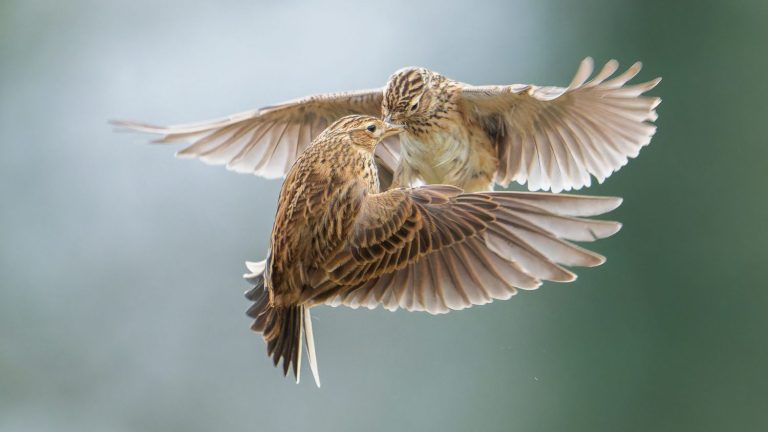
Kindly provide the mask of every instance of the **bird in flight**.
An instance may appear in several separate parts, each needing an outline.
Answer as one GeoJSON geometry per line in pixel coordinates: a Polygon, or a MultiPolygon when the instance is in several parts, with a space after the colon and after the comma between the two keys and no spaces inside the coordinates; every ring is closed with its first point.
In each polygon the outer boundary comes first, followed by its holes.
{"type": "Polygon", "coordinates": [[[266,260],[247,264],[250,272],[244,276],[255,286],[245,296],[254,303],[247,312],[254,320],[252,330],[261,332],[276,367],[281,361],[284,375],[291,369],[298,382],[303,343],[306,347],[308,361],[316,383],[320,384],[309,308],[319,305],[396,309],[440,314],[511,297],[518,291],[538,288],[543,281],[569,282],[577,278],[566,266],[598,266],[605,258],[570,242],[606,238],[619,230],[620,223],[587,218],[614,210],[621,202],[621,198],[528,192],[485,192],[467,193],[451,185],[430,185],[381,191],[374,153],[379,142],[406,133],[407,127],[391,124],[370,116],[352,115],[341,118],[319,134],[288,171],[278,199],[278,206],[266,260]]]}
{"type": "Polygon", "coordinates": [[[156,142],[167,143],[185,141],[191,144],[177,152],[178,156],[199,158],[206,163],[224,165],[231,170],[272,178],[283,177],[300,154],[325,127],[342,116],[353,114],[373,115],[404,126],[404,133],[385,140],[375,153],[383,188],[424,184],[449,184],[467,191],[492,191],[495,183],[505,187],[512,181],[527,185],[530,190],[565,191],[590,186],[592,175],[600,183],[639,153],[655,133],[656,108],[661,99],[642,95],[657,85],[661,78],[633,85],[626,85],[642,69],[639,61],[617,76],[618,62],[610,59],[594,77],[592,58],[585,58],[567,87],[542,87],[524,84],[477,86],[462,83],[421,67],[404,68],[394,73],[383,88],[311,96],[202,123],[164,127],[124,121],[114,123],[134,130],[162,135],[156,142]]]}

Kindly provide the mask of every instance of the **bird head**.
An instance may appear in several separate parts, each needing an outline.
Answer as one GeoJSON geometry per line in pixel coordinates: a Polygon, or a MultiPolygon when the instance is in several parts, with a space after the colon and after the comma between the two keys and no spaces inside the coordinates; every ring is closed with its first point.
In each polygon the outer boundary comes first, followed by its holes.
{"type": "Polygon", "coordinates": [[[328,138],[337,137],[349,142],[352,146],[364,151],[373,152],[377,144],[385,138],[403,132],[404,128],[400,125],[394,125],[371,116],[359,115],[349,115],[338,120],[329,126],[324,133],[328,138]]]}
{"type": "Polygon", "coordinates": [[[440,103],[439,98],[435,97],[436,85],[436,74],[424,68],[416,67],[409,67],[398,70],[391,76],[385,89],[382,107],[382,114],[385,121],[406,126],[427,123],[436,111],[440,109],[440,103]]]}

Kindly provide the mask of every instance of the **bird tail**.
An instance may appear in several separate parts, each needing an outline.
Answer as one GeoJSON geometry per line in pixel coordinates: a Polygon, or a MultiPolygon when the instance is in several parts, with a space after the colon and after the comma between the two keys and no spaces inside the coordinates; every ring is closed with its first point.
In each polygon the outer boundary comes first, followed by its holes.
{"type": "MultiPolygon", "coordinates": [[[[269,293],[265,286],[263,273],[259,274],[255,272],[243,276],[255,286],[245,294],[246,298],[254,302],[248,310],[247,315],[255,320],[251,327],[252,331],[261,332],[267,345],[268,355],[273,358],[273,363],[277,367],[281,360],[284,376],[291,368],[298,384],[300,378],[302,347],[302,342],[306,343],[308,361],[316,384],[320,388],[320,382],[315,353],[314,340],[310,312],[308,307],[300,305],[280,306],[271,305],[269,301],[269,293]]],[[[247,263],[252,272],[258,264],[247,263]]]]}

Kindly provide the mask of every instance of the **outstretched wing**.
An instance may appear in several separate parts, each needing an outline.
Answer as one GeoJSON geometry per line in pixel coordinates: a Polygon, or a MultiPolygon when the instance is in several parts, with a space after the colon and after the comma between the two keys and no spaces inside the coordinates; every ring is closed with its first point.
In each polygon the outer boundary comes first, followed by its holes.
{"type": "MultiPolygon", "coordinates": [[[[614,198],[520,192],[465,193],[451,186],[438,185],[409,189],[396,189],[367,197],[353,228],[347,247],[323,264],[328,278],[326,304],[373,308],[380,304],[389,310],[404,309],[441,313],[487,303],[495,299],[506,299],[515,294],[517,289],[535,289],[545,280],[566,282],[575,279],[575,275],[562,266],[596,266],[605,261],[603,257],[572,244],[568,240],[589,241],[610,236],[621,228],[617,222],[583,219],[613,210],[622,200],[614,198]]],[[[316,295],[323,300],[322,286],[316,295]]]]}
{"type": "Polygon", "coordinates": [[[497,141],[499,164],[496,181],[504,186],[514,180],[521,184],[527,183],[530,190],[551,190],[556,192],[590,186],[590,174],[601,182],[637,155],[642,147],[649,143],[656,130],[652,123],[657,117],[655,109],[660,103],[660,98],[642,95],[660,83],[660,77],[648,82],[625,86],[641,69],[641,63],[636,63],[623,73],[610,79],[619,66],[615,60],[610,60],[591,80],[587,81],[593,71],[593,60],[587,57],[581,64],[570,85],[566,88],[516,84],[507,86],[463,86],[462,98],[466,110],[497,141]]]}
{"type": "MultiPolygon", "coordinates": [[[[154,142],[161,143],[189,142],[191,144],[176,153],[180,157],[195,157],[209,164],[225,165],[228,169],[243,173],[250,173],[269,178],[283,177],[301,152],[308,147],[312,140],[332,122],[345,115],[354,114],[380,115],[383,89],[374,89],[312,96],[287,102],[277,105],[232,115],[226,118],[200,123],[165,127],[127,121],[112,121],[115,125],[141,132],[163,135],[154,142]]],[[[393,173],[399,154],[399,140],[391,138],[377,146],[377,162],[387,170],[393,173]]]]}

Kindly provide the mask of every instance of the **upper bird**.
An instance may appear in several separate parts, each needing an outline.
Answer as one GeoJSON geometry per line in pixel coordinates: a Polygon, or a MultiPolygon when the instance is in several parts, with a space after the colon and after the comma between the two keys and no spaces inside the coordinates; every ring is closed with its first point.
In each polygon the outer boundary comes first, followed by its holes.
{"type": "Polygon", "coordinates": [[[404,126],[405,132],[386,141],[375,151],[382,187],[441,183],[456,186],[468,191],[492,190],[495,182],[505,187],[511,180],[527,185],[530,190],[571,190],[591,185],[591,175],[601,182],[637,155],[655,133],[656,108],[661,99],[642,95],[659,84],[660,78],[640,84],[624,85],[642,69],[639,62],[612,79],[619,63],[611,59],[592,79],[593,61],[588,57],[581,63],[571,83],[565,88],[517,84],[509,85],[474,86],[456,81],[424,68],[412,67],[395,71],[384,88],[312,96],[203,123],[165,127],[122,121],[114,123],[136,130],[164,135],[157,142],[191,141],[191,145],[178,152],[179,156],[197,157],[210,164],[226,164],[228,169],[272,178],[284,176],[298,156],[325,127],[340,117],[351,114],[374,115],[404,126]]]}
{"type": "Polygon", "coordinates": [[[517,289],[535,289],[545,280],[568,282],[576,276],[563,266],[597,266],[605,260],[601,256],[573,244],[568,240],[591,241],[613,235],[621,226],[616,222],[583,218],[608,212],[620,204],[620,198],[527,192],[464,193],[454,186],[434,185],[381,191],[373,152],[379,142],[402,131],[402,126],[393,126],[374,117],[352,115],[340,119],[319,135],[290,169],[280,192],[267,260],[247,265],[252,273],[245,276],[256,286],[245,295],[254,302],[247,314],[255,319],[252,329],[261,332],[276,366],[282,360],[284,374],[291,368],[298,379],[302,340],[306,343],[310,367],[319,386],[309,308],[320,304],[377,307],[442,313],[513,296],[517,289]]]}

